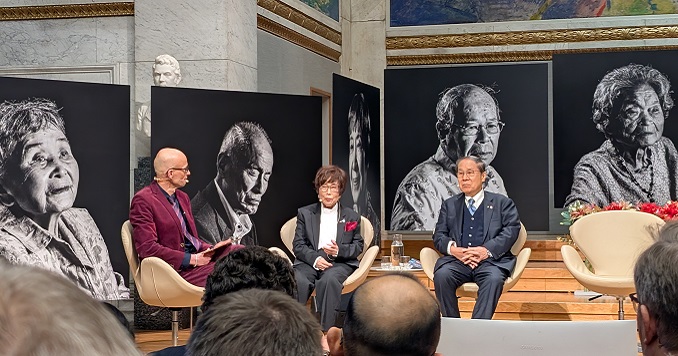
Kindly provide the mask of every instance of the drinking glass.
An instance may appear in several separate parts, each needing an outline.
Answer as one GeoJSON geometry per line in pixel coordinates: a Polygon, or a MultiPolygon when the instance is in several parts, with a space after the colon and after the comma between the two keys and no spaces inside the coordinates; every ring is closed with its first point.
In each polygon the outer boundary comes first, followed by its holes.
{"type": "Polygon", "coordinates": [[[411,256],[403,255],[405,256],[401,256],[400,263],[400,267],[403,269],[410,269],[410,265],[409,262],[411,258],[409,257],[411,256]]]}
{"type": "Polygon", "coordinates": [[[391,268],[391,256],[382,256],[381,259],[381,269],[383,270],[387,270],[391,268]]]}

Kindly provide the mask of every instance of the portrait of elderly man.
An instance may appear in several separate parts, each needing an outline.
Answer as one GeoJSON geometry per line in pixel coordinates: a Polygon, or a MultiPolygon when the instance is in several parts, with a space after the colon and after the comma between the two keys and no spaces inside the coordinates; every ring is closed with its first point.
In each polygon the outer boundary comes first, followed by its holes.
{"type": "Polygon", "coordinates": [[[664,124],[674,103],[670,95],[671,91],[670,82],[661,72],[648,66],[632,64],[612,70],[606,74],[596,87],[593,99],[593,121],[597,129],[604,134],[606,139],[598,149],[583,156],[574,168],[574,178],[570,194],[566,199],[565,206],[577,201],[604,206],[616,201],[639,202],[656,202],[661,204],[678,198],[678,182],[676,175],[678,168],[678,153],[671,140],[663,136],[664,124]]]}
{"type": "MultiPolygon", "coordinates": [[[[152,69],[153,81],[155,86],[164,87],[177,87],[181,81],[182,78],[179,63],[173,56],[167,54],[163,54],[156,57],[152,69]]],[[[143,103],[137,112],[136,130],[143,133],[146,137],[151,137],[151,107],[150,102],[143,103]]]]}
{"type": "Polygon", "coordinates": [[[93,297],[100,300],[129,298],[129,290],[125,287],[123,277],[113,270],[107,247],[97,225],[86,209],[73,207],[79,185],[79,168],[65,133],[65,124],[55,103],[46,99],[32,99],[16,102],[3,102],[0,106],[0,210],[0,255],[10,263],[35,266],[55,272],[71,280],[93,297]]]}
{"type": "Polygon", "coordinates": [[[256,229],[249,216],[255,214],[267,189],[273,166],[273,153],[269,137],[261,126],[252,122],[238,122],[228,129],[223,139],[217,158],[217,173],[215,179],[191,199],[198,235],[206,241],[213,244],[231,238],[235,244],[250,245],[258,245],[256,229]]]}
{"type": "Polygon", "coordinates": [[[390,230],[431,231],[435,229],[441,204],[447,199],[462,192],[456,174],[456,162],[459,158],[472,155],[480,158],[486,165],[486,178],[483,183],[483,189],[490,192],[507,195],[502,178],[490,164],[496,156],[500,134],[504,126],[499,114],[499,108],[492,89],[470,84],[462,84],[446,90],[441,94],[436,109],[437,122],[436,127],[439,143],[439,147],[433,156],[413,168],[399,185],[395,197],[390,230]]]}
{"type": "Polygon", "coordinates": [[[373,226],[375,235],[373,241],[374,245],[379,245],[380,237],[380,225],[379,214],[372,208],[371,196],[367,186],[369,163],[368,157],[370,157],[370,136],[371,130],[369,110],[365,98],[362,92],[354,95],[348,114],[349,128],[349,156],[348,171],[350,190],[353,203],[353,210],[362,216],[366,217],[373,226]]]}

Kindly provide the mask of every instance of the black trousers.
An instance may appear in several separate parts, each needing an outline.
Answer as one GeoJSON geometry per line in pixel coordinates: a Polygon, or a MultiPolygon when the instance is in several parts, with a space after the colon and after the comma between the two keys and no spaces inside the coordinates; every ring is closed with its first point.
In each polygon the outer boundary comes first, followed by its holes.
{"type": "Polygon", "coordinates": [[[333,262],[333,266],[323,271],[316,270],[311,266],[305,263],[298,264],[294,266],[296,280],[298,291],[298,301],[304,305],[307,301],[315,288],[316,293],[316,303],[320,312],[320,323],[323,331],[326,331],[334,325],[343,287],[343,283],[356,268],[344,263],[333,262]]]}
{"type": "Polygon", "coordinates": [[[475,282],[479,287],[478,295],[472,315],[473,319],[491,319],[496,309],[505,281],[509,274],[506,270],[498,267],[486,261],[481,262],[479,266],[473,269],[466,265],[458,259],[454,260],[441,266],[434,274],[434,283],[436,296],[440,304],[442,316],[460,318],[456,289],[463,284],[469,282],[475,282]]]}

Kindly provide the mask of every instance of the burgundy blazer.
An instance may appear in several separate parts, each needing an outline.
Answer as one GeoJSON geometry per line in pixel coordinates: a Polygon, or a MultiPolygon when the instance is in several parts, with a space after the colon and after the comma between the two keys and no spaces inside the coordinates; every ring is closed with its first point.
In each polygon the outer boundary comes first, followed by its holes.
{"type": "MultiPolygon", "coordinates": [[[[185,255],[184,242],[180,221],[159,185],[154,181],[148,186],[136,193],[132,200],[129,216],[130,221],[133,227],[133,240],[140,259],[153,256],[168,262],[178,272],[185,255]]],[[[182,191],[176,189],[176,195],[186,217],[190,232],[195,235],[197,231],[188,195],[182,191]]],[[[202,243],[200,252],[212,246],[201,239],[202,243]]]]}

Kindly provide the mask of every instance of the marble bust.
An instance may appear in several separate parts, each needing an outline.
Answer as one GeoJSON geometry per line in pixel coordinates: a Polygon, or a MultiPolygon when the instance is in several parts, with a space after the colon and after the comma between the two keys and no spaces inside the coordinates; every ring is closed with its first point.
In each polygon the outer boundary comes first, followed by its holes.
{"type": "MultiPolygon", "coordinates": [[[[155,86],[166,87],[174,87],[178,86],[182,78],[179,63],[173,56],[167,54],[163,54],[156,57],[153,66],[153,80],[155,86]]],[[[151,136],[151,110],[150,101],[142,104],[137,112],[136,129],[148,138],[151,136]]]]}

